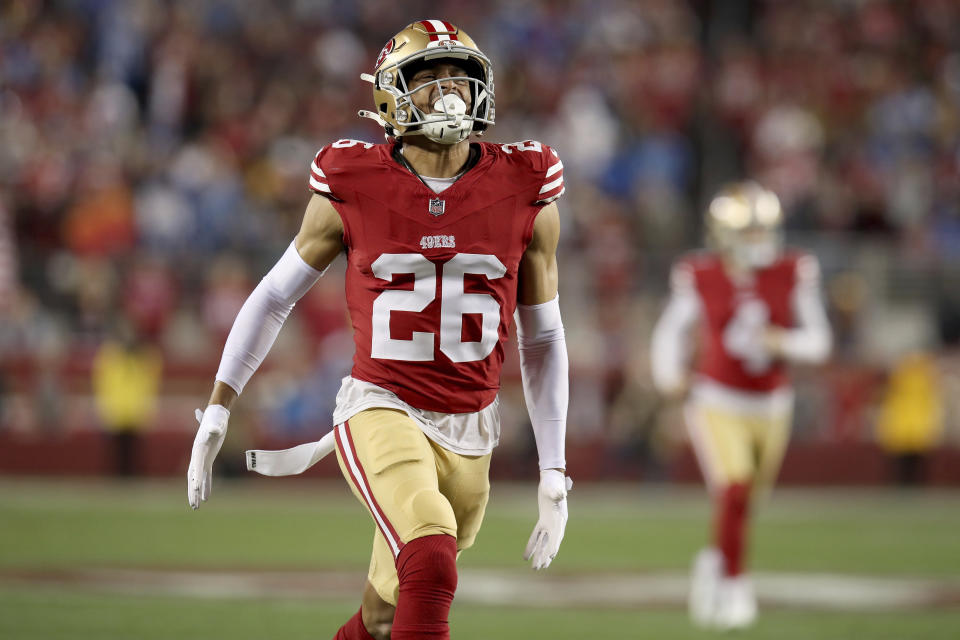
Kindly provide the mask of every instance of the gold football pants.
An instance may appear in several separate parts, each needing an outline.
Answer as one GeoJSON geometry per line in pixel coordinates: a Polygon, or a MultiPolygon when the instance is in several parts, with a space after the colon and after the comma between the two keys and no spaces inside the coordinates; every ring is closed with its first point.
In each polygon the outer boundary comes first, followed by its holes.
{"type": "Polygon", "coordinates": [[[479,456],[464,456],[447,450],[430,440],[407,414],[395,409],[376,408],[360,412],[336,428],[336,448],[339,465],[354,494],[369,511],[376,525],[368,579],[382,599],[393,605],[397,604],[398,582],[395,561],[403,546],[411,540],[428,535],[446,534],[456,537],[458,552],[472,546],[482,521],[488,499],[490,454],[479,456]]]}
{"type": "Polygon", "coordinates": [[[687,430],[706,483],[711,490],[720,490],[734,483],[750,483],[756,492],[765,493],[771,488],[779,471],[789,438],[792,416],[791,409],[757,413],[739,410],[693,399],[685,408],[687,430]]]}

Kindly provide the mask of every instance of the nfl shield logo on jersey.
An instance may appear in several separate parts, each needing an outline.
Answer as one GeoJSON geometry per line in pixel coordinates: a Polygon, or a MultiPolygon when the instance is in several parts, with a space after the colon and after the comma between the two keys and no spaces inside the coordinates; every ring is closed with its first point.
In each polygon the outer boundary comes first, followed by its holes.
{"type": "Polygon", "coordinates": [[[440,199],[430,199],[429,202],[428,212],[433,216],[438,217],[445,213],[445,201],[440,199]]]}

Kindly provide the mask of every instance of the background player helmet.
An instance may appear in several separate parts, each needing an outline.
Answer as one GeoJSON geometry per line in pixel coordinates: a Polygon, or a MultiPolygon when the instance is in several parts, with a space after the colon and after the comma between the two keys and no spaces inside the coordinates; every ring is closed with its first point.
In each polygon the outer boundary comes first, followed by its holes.
{"type": "Polygon", "coordinates": [[[783,241],[782,235],[783,213],[779,200],[775,194],[752,181],[744,181],[725,186],[718,192],[709,205],[706,216],[708,243],[741,265],[750,268],[762,268],[774,262],[782,249],[783,241]]]}
{"type": "Polygon", "coordinates": [[[465,140],[473,131],[482,134],[494,121],[494,86],[492,69],[488,59],[465,32],[448,22],[440,20],[422,20],[409,25],[388,41],[379,54],[373,75],[362,73],[361,78],[372,83],[376,112],[361,111],[359,115],[376,120],[383,126],[388,136],[397,138],[407,135],[421,134],[436,142],[451,144],[465,140]],[[470,87],[471,105],[467,106],[457,96],[447,95],[437,103],[444,113],[426,114],[412,104],[409,81],[423,65],[445,59],[465,69],[470,87]]]}

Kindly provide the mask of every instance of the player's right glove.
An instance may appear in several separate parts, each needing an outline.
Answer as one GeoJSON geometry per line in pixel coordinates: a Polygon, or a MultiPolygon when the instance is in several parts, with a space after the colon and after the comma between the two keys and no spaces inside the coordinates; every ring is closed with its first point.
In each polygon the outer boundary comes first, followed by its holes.
{"type": "Polygon", "coordinates": [[[572,479],[557,469],[547,469],[540,472],[538,495],[539,519],[528,541],[524,555],[524,560],[532,560],[531,567],[537,570],[547,568],[556,555],[564,535],[565,526],[568,518],[567,493],[572,487],[572,479]]]}
{"type": "Polygon", "coordinates": [[[194,510],[198,509],[201,501],[206,501],[210,496],[212,484],[212,464],[222,445],[226,435],[230,412],[226,408],[220,405],[209,405],[204,412],[197,408],[195,414],[200,425],[194,441],[187,475],[188,485],[188,502],[194,510]]]}

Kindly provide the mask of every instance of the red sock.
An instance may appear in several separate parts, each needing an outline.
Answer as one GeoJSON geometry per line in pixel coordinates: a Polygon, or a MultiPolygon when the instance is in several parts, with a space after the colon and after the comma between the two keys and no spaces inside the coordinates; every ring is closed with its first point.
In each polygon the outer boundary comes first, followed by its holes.
{"type": "Polygon", "coordinates": [[[746,540],[746,525],[749,502],[749,486],[744,483],[735,483],[726,487],[719,496],[717,510],[715,526],[716,546],[719,550],[724,560],[724,575],[728,577],[735,577],[743,571],[743,559],[746,540]]]}
{"type": "Polygon", "coordinates": [[[449,535],[433,535],[412,540],[403,547],[396,561],[399,584],[398,602],[391,631],[391,640],[450,640],[448,616],[457,585],[456,556],[456,539],[449,535]]]}
{"type": "Polygon", "coordinates": [[[358,611],[344,626],[339,629],[333,640],[374,640],[372,636],[367,631],[362,621],[361,610],[358,611]]]}

